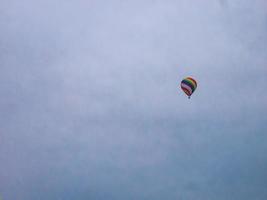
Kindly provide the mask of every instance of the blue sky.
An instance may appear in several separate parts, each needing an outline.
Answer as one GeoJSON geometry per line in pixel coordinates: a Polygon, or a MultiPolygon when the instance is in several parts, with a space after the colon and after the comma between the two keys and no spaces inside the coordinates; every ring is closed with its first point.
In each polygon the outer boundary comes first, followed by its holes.
{"type": "Polygon", "coordinates": [[[232,199],[263,200],[267,199],[267,109],[266,80],[267,4],[265,0],[235,0],[231,1],[215,0],[196,1],[188,0],[84,1],[86,0],[66,1],[0,0],[0,195],[3,200],[73,200],[118,200],[122,199],[187,200],[227,200],[232,199]],[[180,81],[187,76],[193,76],[198,82],[198,87],[190,100],[180,91],[180,81]]]}

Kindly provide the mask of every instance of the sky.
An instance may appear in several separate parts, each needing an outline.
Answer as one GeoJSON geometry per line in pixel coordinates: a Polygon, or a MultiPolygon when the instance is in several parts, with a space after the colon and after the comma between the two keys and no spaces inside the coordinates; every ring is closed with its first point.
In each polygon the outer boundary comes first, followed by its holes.
{"type": "Polygon", "coordinates": [[[187,0],[124,0],[91,0],[47,1],[33,0],[0,0],[0,200],[7,200],[151,200],[239,200],[267,200],[267,95],[265,91],[267,84],[267,2],[263,0],[205,0],[201,1],[187,0]],[[180,81],[187,76],[193,76],[198,82],[198,88],[189,100],[180,88],[180,81]]]}

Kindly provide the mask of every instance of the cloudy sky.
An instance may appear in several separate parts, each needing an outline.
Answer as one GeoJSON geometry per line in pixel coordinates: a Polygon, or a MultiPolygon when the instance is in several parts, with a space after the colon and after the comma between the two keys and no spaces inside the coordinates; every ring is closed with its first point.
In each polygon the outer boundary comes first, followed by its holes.
{"type": "Polygon", "coordinates": [[[267,81],[267,0],[205,0],[201,1],[191,0],[109,0],[60,0],[56,1],[52,0],[0,0],[0,197],[4,200],[161,200],[267,200],[267,95],[266,91],[267,81]],[[180,88],[180,81],[187,76],[193,76],[198,82],[198,87],[189,101],[180,88]]]}

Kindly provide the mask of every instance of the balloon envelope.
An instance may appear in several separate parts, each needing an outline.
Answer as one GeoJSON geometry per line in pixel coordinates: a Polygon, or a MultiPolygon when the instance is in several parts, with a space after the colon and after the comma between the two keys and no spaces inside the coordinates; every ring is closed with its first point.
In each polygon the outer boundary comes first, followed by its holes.
{"type": "Polygon", "coordinates": [[[190,97],[196,89],[197,87],[197,83],[192,77],[188,77],[184,79],[181,82],[181,87],[185,94],[190,98],[190,97]]]}

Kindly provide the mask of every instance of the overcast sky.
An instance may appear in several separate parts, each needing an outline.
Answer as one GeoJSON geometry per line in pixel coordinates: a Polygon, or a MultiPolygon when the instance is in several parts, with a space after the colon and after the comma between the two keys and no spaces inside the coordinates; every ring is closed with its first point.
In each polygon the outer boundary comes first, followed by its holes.
{"type": "Polygon", "coordinates": [[[0,197],[4,200],[186,200],[267,200],[267,77],[267,0],[163,0],[90,0],[48,0],[44,1],[32,0],[0,0],[0,197]],[[180,88],[180,81],[187,76],[193,76],[198,82],[198,88],[189,100],[180,88]]]}

